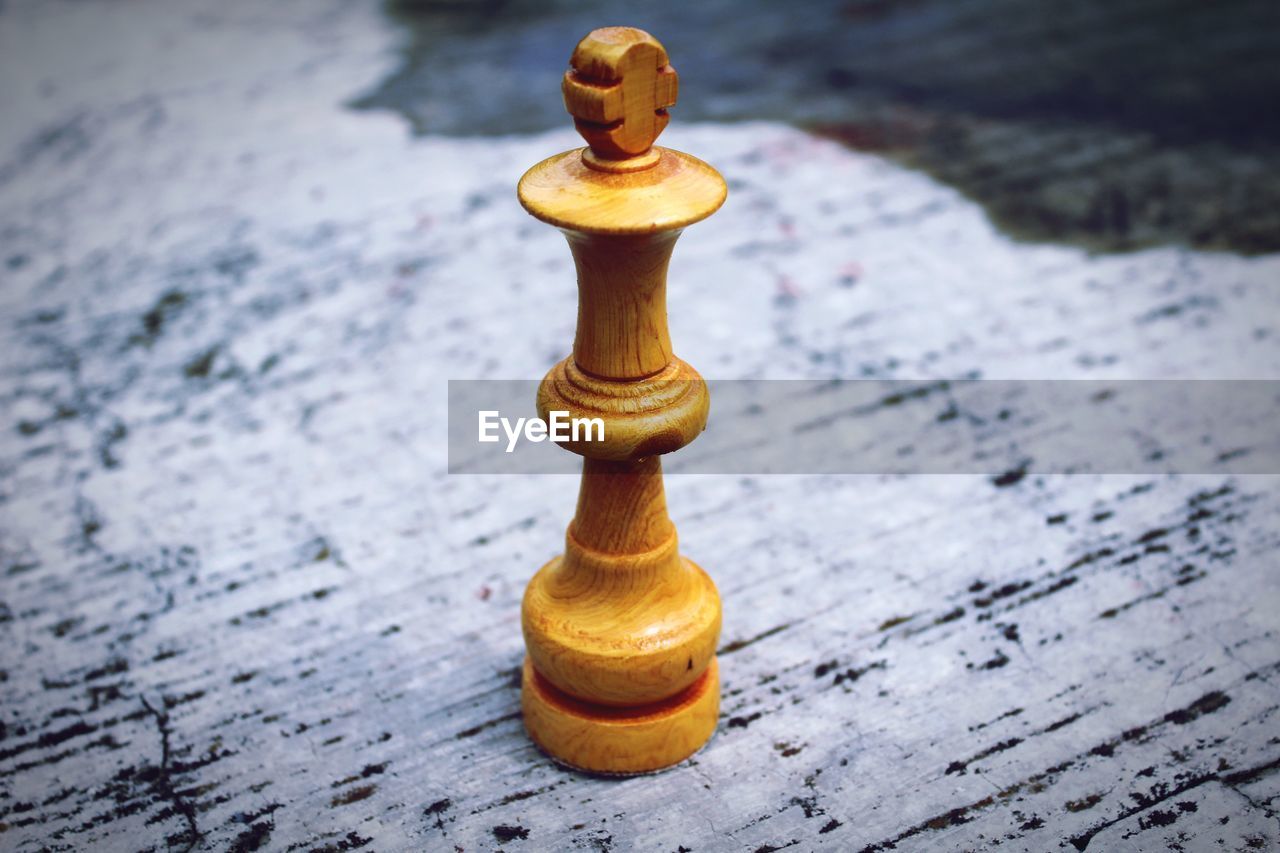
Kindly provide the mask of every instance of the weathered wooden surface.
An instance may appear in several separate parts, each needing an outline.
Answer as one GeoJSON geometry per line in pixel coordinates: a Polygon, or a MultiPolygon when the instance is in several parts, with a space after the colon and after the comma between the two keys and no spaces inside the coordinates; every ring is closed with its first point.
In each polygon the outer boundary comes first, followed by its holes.
{"type": "MultiPolygon", "coordinates": [[[[562,771],[527,743],[518,718],[519,595],[531,573],[559,547],[577,487],[573,477],[448,477],[444,472],[445,378],[539,376],[563,353],[574,323],[572,268],[561,238],[520,211],[512,187],[524,167],[575,142],[570,131],[525,139],[410,139],[398,122],[341,106],[390,67],[393,38],[371,10],[313,4],[198,7],[11,4],[0,11],[0,232],[1,306],[0,557],[0,847],[36,849],[922,849],[1266,849],[1280,841],[1278,485],[1274,477],[671,477],[668,492],[684,550],[717,577],[724,603],[724,713],[716,738],[690,763],[660,776],[608,781],[562,771]]],[[[683,239],[671,273],[672,339],[682,357],[714,376],[1280,377],[1280,260],[1162,249],[1116,257],[1007,241],[971,203],[924,177],[777,125],[674,127],[663,140],[715,162],[732,184],[729,204],[683,239]]]]}

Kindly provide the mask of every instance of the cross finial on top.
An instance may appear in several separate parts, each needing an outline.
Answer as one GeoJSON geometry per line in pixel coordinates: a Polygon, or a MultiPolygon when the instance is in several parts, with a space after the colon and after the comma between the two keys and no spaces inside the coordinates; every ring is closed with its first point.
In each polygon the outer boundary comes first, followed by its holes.
{"type": "Polygon", "coordinates": [[[636,157],[647,152],[669,121],[666,108],[675,105],[678,87],[676,71],[669,65],[666,50],[653,36],[641,30],[628,27],[608,27],[591,31],[577,46],[570,61],[572,67],[564,75],[562,89],[567,110],[575,118],[575,126],[597,158],[619,160],[636,157]]]}

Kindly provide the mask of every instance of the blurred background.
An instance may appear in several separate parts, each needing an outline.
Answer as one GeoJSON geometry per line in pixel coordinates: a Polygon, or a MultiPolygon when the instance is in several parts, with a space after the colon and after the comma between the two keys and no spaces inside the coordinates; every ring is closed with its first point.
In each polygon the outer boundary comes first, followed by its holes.
{"type": "Polygon", "coordinates": [[[564,34],[620,23],[648,29],[664,43],[686,87],[678,107],[678,120],[782,120],[929,172],[981,203],[1001,228],[1025,240],[1070,242],[1109,252],[1169,243],[1252,254],[1280,249],[1280,4],[1269,0],[1086,0],[1060,4],[1017,0],[842,0],[782,3],[765,0],[707,0],[695,3],[541,0],[390,0],[384,13],[409,33],[402,67],[354,104],[361,109],[391,109],[408,117],[418,134],[527,133],[565,125],[556,81],[566,60],[564,34]]]}

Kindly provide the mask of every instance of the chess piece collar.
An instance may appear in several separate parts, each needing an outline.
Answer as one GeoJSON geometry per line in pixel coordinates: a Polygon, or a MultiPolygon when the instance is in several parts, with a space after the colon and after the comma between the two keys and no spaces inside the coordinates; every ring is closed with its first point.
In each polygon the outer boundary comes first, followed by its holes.
{"type": "Polygon", "coordinates": [[[522,177],[517,191],[522,204],[533,216],[563,229],[590,234],[637,235],[679,230],[712,214],[723,204],[728,191],[719,172],[693,156],[652,144],[669,122],[667,108],[675,104],[679,81],[662,45],[648,33],[634,28],[610,27],[593,31],[577,45],[561,85],[566,107],[588,147],[558,154],[534,166],[522,177]]]}

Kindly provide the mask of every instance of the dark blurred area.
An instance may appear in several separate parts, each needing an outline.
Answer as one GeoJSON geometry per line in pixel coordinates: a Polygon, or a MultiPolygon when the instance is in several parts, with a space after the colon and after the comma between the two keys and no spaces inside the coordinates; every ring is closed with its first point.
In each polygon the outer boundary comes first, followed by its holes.
{"type": "Polygon", "coordinates": [[[664,43],[682,80],[675,121],[781,120],[928,172],[982,204],[1000,227],[1019,239],[1077,244],[1097,251],[1120,251],[1170,243],[1248,253],[1280,251],[1280,3],[1275,0],[1079,0],[1067,4],[1025,0],[852,0],[802,3],[753,0],[653,3],[488,0],[455,2],[389,0],[385,12],[408,32],[402,67],[353,104],[360,109],[390,109],[405,115],[419,134],[472,135],[524,133],[567,126],[558,83],[575,41],[594,27],[623,24],[647,29],[664,43]]]}

